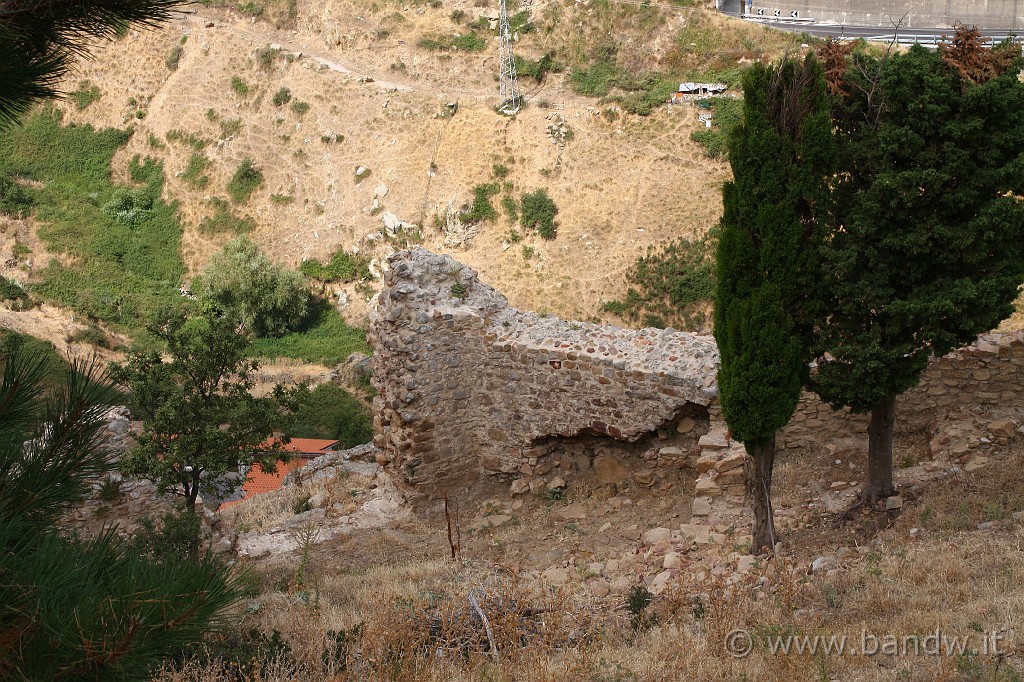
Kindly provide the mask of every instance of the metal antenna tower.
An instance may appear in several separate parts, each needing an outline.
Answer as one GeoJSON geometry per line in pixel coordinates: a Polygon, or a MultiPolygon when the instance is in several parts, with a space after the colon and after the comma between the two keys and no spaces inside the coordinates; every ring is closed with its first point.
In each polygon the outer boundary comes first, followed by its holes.
{"type": "Polygon", "coordinates": [[[499,32],[500,38],[499,58],[500,62],[500,103],[498,107],[499,112],[508,115],[513,115],[521,109],[522,101],[521,91],[518,85],[516,69],[511,43],[511,34],[506,0],[500,0],[499,32]]]}

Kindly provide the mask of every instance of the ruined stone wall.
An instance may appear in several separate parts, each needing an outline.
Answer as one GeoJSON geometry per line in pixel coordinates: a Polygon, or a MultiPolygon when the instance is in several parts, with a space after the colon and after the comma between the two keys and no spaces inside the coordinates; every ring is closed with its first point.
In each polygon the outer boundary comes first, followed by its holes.
{"type": "MultiPolygon", "coordinates": [[[[1024,333],[992,334],[981,336],[976,343],[933,360],[923,374],[919,385],[897,398],[896,434],[901,435],[928,431],[930,425],[965,418],[968,413],[983,412],[986,419],[1019,418],[1024,412],[1024,333]]],[[[780,432],[780,443],[784,448],[819,449],[823,444],[853,437],[866,437],[868,415],[851,414],[848,410],[833,410],[814,395],[805,393],[790,424],[780,432]]]]}
{"type": "MultiPolygon", "coordinates": [[[[400,473],[421,494],[434,498],[458,490],[485,474],[503,474],[515,494],[561,487],[570,471],[591,471],[602,484],[683,487],[694,495],[693,517],[720,521],[743,513],[743,446],[731,440],[717,403],[718,352],[712,338],[668,329],[631,330],[568,321],[517,310],[472,272],[449,257],[417,249],[396,254],[371,320],[370,339],[375,348],[374,369],[377,461],[400,473]]],[[[931,362],[919,386],[898,398],[896,436],[926,432],[933,457],[981,454],[996,440],[1012,437],[1024,409],[1024,334],[985,335],[974,344],[931,362]]],[[[780,432],[780,447],[817,451],[845,441],[865,450],[867,417],[834,410],[805,393],[790,424],[780,432]]]]}
{"type": "Polygon", "coordinates": [[[670,330],[628,330],[545,317],[511,308],[505,298],[478,280],[475,273],[446,256],[419,249],[395,254],[371,322],[370,339],[375,348],[374,383],[379,392],[375,407],[380,461],[402,471],[406,479],[432,497],[474,480],[481,472],[535,475],[546,466],[543,459],[552,452],[550,439],[595,436],[630,444],[670,426],[675,433],[692,431],[716,396],[717,349],[712,338],[670,330]]]}

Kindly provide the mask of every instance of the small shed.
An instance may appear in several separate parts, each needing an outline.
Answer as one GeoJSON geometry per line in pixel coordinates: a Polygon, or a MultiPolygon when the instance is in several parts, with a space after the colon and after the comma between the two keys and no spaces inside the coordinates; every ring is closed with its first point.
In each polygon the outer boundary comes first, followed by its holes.
{"type": "Polygon", "coordinates": [[[705,96],[710,95],[723,94],[728,90],[728,86],[723,83],[684,82],[680,84],[678,92],[683,95],[705,96]]]}

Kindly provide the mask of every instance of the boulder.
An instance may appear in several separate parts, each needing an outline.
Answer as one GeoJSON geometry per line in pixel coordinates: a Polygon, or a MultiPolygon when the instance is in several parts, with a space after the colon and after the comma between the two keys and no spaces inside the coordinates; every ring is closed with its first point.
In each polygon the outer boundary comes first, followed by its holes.
{"type": "Polygon", "coordinates": [[[594,459],[594,469],[598,479],[603,483],[608,484],[620,484],[626,482],[630,477],[630,473],[628,469],[618,458],[608,455],[600,455],[594,459]]]}

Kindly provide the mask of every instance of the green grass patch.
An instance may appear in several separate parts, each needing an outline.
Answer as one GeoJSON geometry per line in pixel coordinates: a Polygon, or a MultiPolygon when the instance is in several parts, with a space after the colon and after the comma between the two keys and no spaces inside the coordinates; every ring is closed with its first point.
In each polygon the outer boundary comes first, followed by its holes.
{"type": "Polygon", "coordinates": [[[13,179],[9,177],[0,176],[0,214],[6,214],[18,218],[24,217],[30,211],[32,204],[32,199],[28,192],[23,188],[13,179]]]}
{"type": "Polygon", "coordinates": [[[488,44],[488,40],[471,31],[470,33],[448,36],[437,38],[423,38],[417,44],[420,48],[436,51],[443,51],[456,50],[468,52],[479,52],[485,50],[488,44]]]}
{"type": "Polygon", "coordinates": [[[704,238],[692,242],[683,238],[672,241],[658,249],[651,247],[646,255],[639,258],[625,276],[630,286],[624,299],[603,303],[602,310],[646,326],[665,327],[667,323],[683,328],[697,328],[705,324],[705,306],[713,301],[715,289],[715,254],[718,242],[717,229],[713,229],[704,238]]]}
{"type": "Polygon", "coordinates": [[[304,260],[300,266],[300,272],[305,276],[325,282],[339,282],[348,283],[360,279],[368,279],[370,275],[368,267],[369,259],[364,256],[350,254],[343,250],[337,250],[325,265],[314,259],[304,260]]]}
{"type": "Polygon", "coordinates": [[[264,178],[262,171],[256,167],[252,159],[244,158],[233,175],[227,186],[227,190],[233,202],[242,203],[247,202],[253,192],[263,184],[264,178]]]}
{"type": "Polygon", "coordinates": [[[48,250],[72,257],[71,266],[52,261],[34,273],[33,291],[48,301],[71,308],[88,318],[105,321],[117,330],[131,331],[143,328],[151,312],[181,298],[178,289],[185,269],[180,256],[181,228],[175,205],[162,202],[163,171],[160,163],[133,161],[130,168],[132,178],[143,186],[115,186],[111,181],[110,161],[115,151],[127,142],[131,132],[113,129],[96,130],[89,126],[62,126],[59,111],[40,111],[0,134],[0,177],[20,176],[41,182],[41,188],[25,188],[34,202],[34,215],[40,222],[39,236],[46,242],[48,250]]]}
{"type": "Polygon", "coordinates": [[[354,352],[367,354],[371,352],[366,340],[365,330],[348,325],[337,310],[325,302],[321,302],[320,308],[317,312],[312,323],[303,332],[291,332],[275,338],[270,337],[253,339],[252,351],[255,356],[268,358],[285,357],[331,366],[338,364],[354,352]]]}
{"type": "Polygon", "coordinates": [[[536,230],[543,239],[554,239],[557,235],[557,227],[554,221],[558,208],[545,189],[539,189],[533,192],[523,194],[520,204],[520,216],[523,227],[536,230]]]}
{"type": "Polygon", "coordinates": [[[275,194],[270,195],[271,202],[277,205],[289,205],[295,201],[295,197],[290,194],[275,194]]]}
{"type": "Polygon", "coordinates": [[[205,173],[206,168],[210,165],[210,161],[206,157],[199,153],[193,153],[186,168],[181,177],[182,181],[193,189],[198,190],[204,189],[208,186],[210,179],[205,173]]]}
{"type": "Polygon", "coordinates": [[[99,87],[86,80],[79,82],[79,88],[70,94],[71,98],[77,110],[83,110],[99,99],[102,96],[99,87]]]}
{"type": "Polygon", "coordinates": [[[255,221],[249,216],[239,217],[232,212],[228,202],[223,199],[215,197],[209,201],[214,207],[214,213],[203,220],[196,228],[200,233],[209,235],[228,234],[235,235],[244,234],[252,231],[256,225],[255,221]]]}
{"type": "Polygon", "coordinates": [[[473,189],[474,197],[472,205],[459,214],[459,218],[463,223],[472,224],[487,220],[494,221],[498,216],[497,212],[491,202],[491,197],[500,192],[500,186],[497,182],[478,185],[473,189]]]}
{"type": "Polygon", "coordinates": [[[166,138],[167,142],[172,144],[181,143],[192,147],[194,151],[201,151],[209,144],[209,140],[202,138],[191,133],[176,129],[171,129],[166,134],[166,138]]]}
{"type": "Polygon", "coordinates": [[[231,88],[238,96],[245,96],[249,94],[251,90],[251,86],[238,76],[236,75],[231,77],[231,88]]]}

